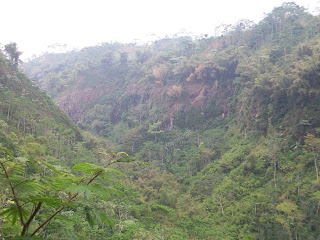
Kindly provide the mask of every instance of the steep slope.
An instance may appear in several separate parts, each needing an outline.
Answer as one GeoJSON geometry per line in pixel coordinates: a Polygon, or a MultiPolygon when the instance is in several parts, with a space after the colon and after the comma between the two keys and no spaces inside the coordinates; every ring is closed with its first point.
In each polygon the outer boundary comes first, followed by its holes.
{"type": "Polygon", "coordinates": [[[15,66],[12,66],[6,62],[4,56],[1,51],[0,59],[1,61],[0,69],[1,85],[1,96],[0,94],[1,108],[0,114],[2,121],[6,120],[10,126],[15,126],[16,130],[21,130],[25,134],[36,134],[37,131],[36,126],[38,123],[39,119],[48,118],[53,118],[57,120],[57,124],[61,124],[65,127],[73,130],[77,136],[78,139],[81,139],[80,132],[76,126],[63,111],[53,104],[49,96],[44,91],[40,91],[34,82],[30,81],[25,75],[18,71],[15,66]]]}
{"type": "Polygon", "coordinates": [[[158,179],[155,184],[147,185],[149,176],[140,172],[129,173],[146,197],[175,210],[178,218],[172,221],[175,227],[168,236],[178,236],[182,239],[187,236],[192,239],[317,239],[320,232],[318,224],[319,216],[319,128],[320,100],[319,90],[320,58],[319,17],[310,15],[294,3],[286,3],[270,12],[259,24],[253,26],[245,21],[236,24],[223,36],[193,41],[189,38],[163,39],[147,46],[107,44],[64,54],[46,54],[22,66],[26,73],[37,81],[40,87],[48,91],[56,102],[61,105],[79,126],[111,140],[141,160],[151,163],[174,174],[185,193],[177,198],[177,191],[166,190],[165,179],[158,179]]]}
{"type": "MultiPolygon", "coordinates": [[[[147,202],[135,188],[118,170],[106,168],[106,174],[87,180],[88,175],[81,176],[79,172],[83,172],[92,175],[92,168],[103,169],[110,164],[111,159],[107,159],[103,157],[112,155],[98,153],[112,150],[112,146],[108,141],[94,137],[87,133],[83,133],[60,108],[55,105],[45,92],[41,90],[17,68],[16,64],[6,59],[5,55],[0,50],[0,222],[0,239],[20,239],[20,233],[23,239],[34,239],[29,236],[35,233],[44,239],[120,239],[132,239],[133,236],[139,239],[147,236],[154,237],[165,233],[158,230],[168,226],[170,221],[165,218],[173,216],[170,208],[151,201],[147,202]],[[155,215],[159,218],[156,223],[162,225],[156,230],[148,219],[155,215]],[[36,228],[50,218],[50,213],[54,219],[44,226],[39,232],[36,228]],[[84,181],[88,181],[86,185],[80,186],[84,181]],[[89,183],[92,188],[87,190],[89,183]],[[58,210],[59,214],[55,215],[58,210]]],[[[164,176],[169,184],[176,185],[175,179],[171,175],[150,168],[142,170],[147,174],[151,171],[164,176]]],[[[151,176],[148,184],[152,185],[154,180],[151,176]]],[[[125,168],[132,169],[132,165],[125,168]]]]}

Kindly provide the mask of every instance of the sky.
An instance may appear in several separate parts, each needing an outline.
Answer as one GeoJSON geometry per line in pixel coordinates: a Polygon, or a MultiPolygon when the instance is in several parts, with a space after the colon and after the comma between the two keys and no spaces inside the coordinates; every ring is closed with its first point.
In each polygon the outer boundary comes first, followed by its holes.
{"type": "MultiPolygon", "coordinates": [[[[59,44],[68,46],[63,49],[79,49],[105,42],[135,42],[139,43],[167,36],[171,36],[180,32],[186,32],[195,35],[207,34],[213,35],[216,27],[222,24],[231,24],[243,19],[247,19],[258,22],[275,7],[281,6],[284,0],[174,0],[0,0],[0,20],[1,24],[0,37],[0,44],[4,45],[11,42],[17,42],[20,51],[24,52],[21,58],[26,59],[34,55],[39,55],[46,51],[53,51],[49,46],[59,44]]],[[[313,10],[320,5],[320,0],[295,0],[297,4],[313,10]]]]}

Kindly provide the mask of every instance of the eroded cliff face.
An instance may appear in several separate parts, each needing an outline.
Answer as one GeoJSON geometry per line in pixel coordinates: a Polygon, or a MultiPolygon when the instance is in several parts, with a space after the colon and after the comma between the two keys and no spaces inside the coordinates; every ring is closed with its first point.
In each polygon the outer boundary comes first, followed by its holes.
{"type": "MultiPolygon", "coordinates": [[[[78,83],[77,85],[65,92],[54,100],[76,123],[83,123],[94,122],[97,118],[105,122],[110,122],[116,126],[122,120],[124,113],[130,119],[136,119],[135,122],[140,125],[145,121],[147,116],[155,121],[160,120],[163,122],[162,127],[165,131],[171,131],[174,127],[177,116],[181,111],[184,112],[195,110],[197,114],[204,115],[207,108],[211,108],[210,104],[214,101],[219,107],[218,116],[225,117],[228,115],[230,98],[234,91],[232,87],[223,88],[215,84],[210,84],[202,82],[190,81],[177,84],[155,81],[146,83],[132,83],[126,86],[118,85],[109,86],[101,85],[97,87],[87,87],[78,83]],[[105,111],[99,114],[94,110],[96,105],[100,106],[104,106],[105,111]],[[121,94],[118,98],[113,99],[114,91],[121,94]],[[94,115],[91,120],[90,115],[94,115]]],[[[218,106],[211,106],[213,108],[218,106]]]]}
{"type": "Polygon", "coordinates": [[[183,85],[160,85],[159,83],[149,84],[132,84],[125,88],[121,96],[115,103],[102,100],[109,97],[115,89],[119,90],[123,86],[113,86],[113,89],[100,86],[95,88],[87,88],[80,86],[70,89],[54,100],[56,103],[76,122],[82,120],[86,115],[88,111],[94,107],[95,103],[110,105],[113,109],[113,118],[116,118],[118,105],[122,103],[122,99],[131,98],[138,98],[139,100],[133,100],[127,103],[132,109],[141,107],[141,104],[144,104],[151,108],[158,103],[168,111],[170,118],[174,118],[175,113],[182,108],[189,109],[194,108],[203,109],[212,97],[218,97],[223,105],[223,113],[227,115],[228,109],[226,100],[228,94],[215,86],[207,84],[194,82],[188,82],[183,85]]]}
{"type": "Polygon", "coordinates": [[[88,108],[92,108],[95,101],[97,101],[102,95],[103,97],[104,91],[101,89],[97,89],[89,88],[87,89],[75,89],[55,99],[55,101],[71,118],[74,122],[77,122],[84,117],[88,108]]]}
{"type": "Polygon", "coordinates": [[[205,115],[213,101],[217,109],[215,115],[226,117],[230,109],[229,102],[234,90],[232,84],[237,66],[237,54],[229,51],[226,58],[219,53],[229,42],[223,43],[222,39],[213,40],[203,39],[196,43],[190,38],[185,37],[181,38],[160,40],[149,46],[114,45],[110,44],[84,49],[80,51],[63,54],[47,54],[35,60],[25,68],[26,72],[33,77],[41,88],[49,93],[56,103],[77,123],[91,128],[93,123],[100,129],[126,121],[130,128],[159,121],[163,123],[161,127],[168,132],[174,128],[176,118],[179,113],[192,111],[199,115],[205,115]]]}

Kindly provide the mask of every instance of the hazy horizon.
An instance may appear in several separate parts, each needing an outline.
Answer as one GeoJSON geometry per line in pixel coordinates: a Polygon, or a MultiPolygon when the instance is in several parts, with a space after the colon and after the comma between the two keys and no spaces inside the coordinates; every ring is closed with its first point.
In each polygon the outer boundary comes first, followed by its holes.
{"type": "MultiPolygon", "coordinates": [[[[275,7],[281,6],[283,2],[288,2],[281,0],[272,0],[263,2],[250,0],[241,1],[233,1],[229,0],[221,2],[203,0],[193,1],[183,1],[179,0],[173,1],[148,1],[144,0],[132,1],[123,0],[119,1],[102,1],[98,0],[86,1],[76,1],[72,0],[64,2],[60,0],[54,1],[46,1],[32,0],[28,1],[15,0],[1,3],[3,9],[15,9],[14,15],[11,11],[4,11],[0,17],[1,21],[7,23],[2,27],[3,36],[0,40],[0,44],[4,45],[10,42],[16,42],[23,53],[22,58],[26,59],[34,55],[38,55],[50,50],[49,46],[61,45],[59,51],[83,48],[105,42],[118,42],[122,43],[137,42],[146,42],[183,32],[193,35],[207,34],[212,36],[216,27],[222,24],[232,24],[242,19],[246,19],[258,22],[275,7]]],[[[296,0],[297,4],[313,11],[319,4],[319,0],[296,0]]]]}

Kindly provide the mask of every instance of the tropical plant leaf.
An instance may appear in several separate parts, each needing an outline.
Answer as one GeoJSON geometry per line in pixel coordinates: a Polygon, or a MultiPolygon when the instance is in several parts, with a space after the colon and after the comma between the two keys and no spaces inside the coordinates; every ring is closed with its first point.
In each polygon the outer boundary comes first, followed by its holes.
{"type": "Polygon", "coordinates": [[[7,215],[8,214],[12,211],[15,211],[15,208],[14,210],[11,206],[9,207],[5,207],[1,208],[5,210],[0,211],[0,217],[3,216],[7,215]]]}
{"type": "Polygon", "coordinates": [[[122,157],[124,158],[120,158],[113,161],[112,163],[118,163],[122,162],[129,163],[134,161],[134,158],[126,157],[122,157]]]}
{"type": "Polygon", "coordinates": [[[27,163],[28,161],[28,159],[24,157],[18,157],[15,159],[19,161],[17,162],[23,163],[27,163]]]}
{"type": "Polygon", "coordinates": [[[111,195],[117,195],[122,194],[122,192],[111,187],[109,187],[99,184],[92,184],[89,186],[90,192],[91,192],[97,196],[101,198],[107,199],[111,197],[111,195]]]}
{"type": "Polygon", "coordinates": [[[63,190],[73,184],[77,183],[79,179],[80,178],[75,177],[60,175],[58,176],[53,178],[47,181],[50,186],[57,191],[58,190],[63,190]]]}
{"type": "Polygon", "coordinates": [[[60,175],[67,174],[64,172],[59,170],[54,166],[48,163],[44,162],[43,161],[44,166],[45,166],[54,172],[60,175]]]}
{"type": "Polygon", "coordinates": [[[33,195],[41,193],[42,194],[44,192],[45,188],[46,187],[42,184],[38,182],[31,180],[25,180],[22,185],[17,184],[16,186],[21,194],[22,193],[29,195],[33,195]]]}
{"type": "Polygon", "coordinates": [[[37,162],[28,160],[27,163],[31,165],[33,167],[40,173],[42,172],[42,170],[38,163],[37,162]]]}
{"type": "Polygon", "coordinates": [[[69,193],[75,193],[82,194],[86,193],[87,194],[91,194],[91,190],[89,185],[72,185],[74,186],[70,186],[64,190],[69,193]]]}
{"type": "Polygon", "coordinates": [[[126,175],[120,171],[116,169],[110,168],[106,168],[104,169],[106,173],[114,174],[122,176],[126,175]]]}
{"type": "MultiPolygon", "coordinates": [[[[16,223],[19,216],[19,211],[17,207],[17,205],[13,204],[12,203],[9,207],[5,208],[4,209],[4,210],[0,212],[0,216],[4,216],[7,220],[11,219],[11,224],[14,225],[16,223]]],[[[27,217],[29,213],[24,208],[20,208],[21,214],[22,212],[23,217],[27,217]]]]}
{"type": "Polygon", "coordinates": [[[18,211],[15,211],[12,215],[11,225],[13,226],[16,224],[18,217],[18,213],[19,215],[18,211]]]}
{"type": "Polygon", "coordinates": [[[0,147],[0,156],[7,156],[5,155],[13,156],[13,151],[9,150],[9,149],[4,147],[0,147]]]}
{"type": "Polygon", "coordinates": [[[79,163],[81,164],[76,164],[73,168],[74,171],[77,171],[89,174],[93,174],[98,172],[104,170],[104,168],[90,163],[79,163]]]}
{"type": "Polygon", "coordinates": [[[129,157],[129,155],[125,152],[119,152],[118,151],[117,156],[126,155],[124,156],[129,157]]]}
{"type": "Polygon", "coordinates": [[[26,179],[22,176],[16,175],[12,175],[14,176],[10,176],[10,182],[15,185],[15,184],[19,184],[21,182],[25,180],[26,179]]]}
{"type": "Polygon", "coordinates": [[[36,204],[40,202],[42,202],[49,206],[54,207],[60,206],[63,205],[68,205],[68,203],[66,202],[61,201],[61,200],[59,197],[55,196],[50,196],[37,195],[33,196],[29,196],[25,198],[19,198],[19,200],[21,200],[25,202],[26,203],[32,203],[36,204]]]}
{"type": "Polygon", "coordinates": [[[11,175],[10,179],[14,178],[12,177],[15,176],[23,176],[23,175],[25,172],[25,168],[20,166],[21,165],[14,164],[10,164],[12,165],[7,166],[7,169],[10,173],[10,177],[11,175]]]}
{"type": "Polygon", "coordinates": [[[74,224],[78,223],[78,221],[74,219],[67,214],[67,211],[62,211],[64,212],[60,212],[62,213],[55,216],[55,220],[58,220],[65,223],[74,223],[74,224]]]}

